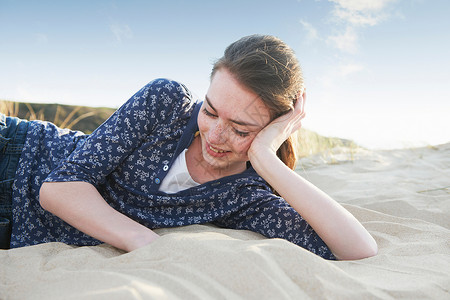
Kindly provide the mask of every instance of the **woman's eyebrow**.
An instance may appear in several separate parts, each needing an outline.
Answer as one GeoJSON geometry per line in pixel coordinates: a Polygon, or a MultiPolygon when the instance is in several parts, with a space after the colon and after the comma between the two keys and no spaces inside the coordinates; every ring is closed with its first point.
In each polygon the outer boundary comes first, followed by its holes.
{"type": "MultiPolygon", "coordinates": [[[[250,123],[238,120],[230,119],[228,120],[236,124],[243,126],[248,126],[261,127],[260,125],[252,123],[250,123]]],[[[208,96],[205,96],[206,101],[211,108],[217,113],[217,111],[212,104],[208,96]]]]}

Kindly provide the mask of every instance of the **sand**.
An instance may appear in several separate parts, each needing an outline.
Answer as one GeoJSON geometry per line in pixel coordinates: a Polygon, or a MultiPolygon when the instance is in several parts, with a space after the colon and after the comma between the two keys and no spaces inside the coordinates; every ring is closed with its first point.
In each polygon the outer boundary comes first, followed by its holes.
{"type": "Polygon", "coordinates": [[[107,245],[91,247],[75,247],[57,243],[0,251],[0,299],[309,299],[450,299],[450,144],[433,147],[391,151],[341,150],[329,157],[317,156],[302,160],[297,172],[328,193],[354,214],[375,238],[379,246],[379,255],[356,261],[326,261],[286,241],[278,239],[266,239],[253,232],[221,229],[208,225],[197,225],[156,231],[163,236],[155,243],[128,254],[107,245]]]}

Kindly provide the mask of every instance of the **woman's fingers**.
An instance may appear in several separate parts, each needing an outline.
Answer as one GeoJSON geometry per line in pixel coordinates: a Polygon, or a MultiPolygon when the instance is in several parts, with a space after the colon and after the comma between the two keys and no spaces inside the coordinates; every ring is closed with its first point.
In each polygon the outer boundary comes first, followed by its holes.
{"type": "Polygon", "coordinates": [[[294,107],[294,111],[296,111],[298,115],[300,115],[303,119],[305,115],[305,111],[304,109],[305,105],[306,95],[304,92],[301,96],[300,94],[299,96],[296,103],[294,107]]]}
{"type": "Polygon", "coordinates": [[[304,114],[305,110],[306,94],[304,91],[303,94],[301,94],[299,98],[300,98],[299,101],[301,98],[301,110],[304,114]]]}
{"type": "Polygon", "coordinates": [[[305,96],[307,96],[303,93],[304,94],[299,96],[296,102],[293,110],[287,114],[286,113],[287,117],[283,120],[288,128],[290,127],[292,132],[291,133],[295,132],[296,130],[300,129],[301,125],[301,121],[305,116],[306,115],[304,110],[305,100],[305,96]]]}
{"type": "Polygon", "coordinates": [[[293,108],[287,113],[281,116],[274,120],[269,124],[258,134],[257,138],[253,141],[252,146],[259,147],[264,145],[268,146],[272,150],[276,151],[282,143],[294,133],[302,127],[301,121],[305,116],[304,108],[305,102],[305,93],[299,96],[293,108]]]}

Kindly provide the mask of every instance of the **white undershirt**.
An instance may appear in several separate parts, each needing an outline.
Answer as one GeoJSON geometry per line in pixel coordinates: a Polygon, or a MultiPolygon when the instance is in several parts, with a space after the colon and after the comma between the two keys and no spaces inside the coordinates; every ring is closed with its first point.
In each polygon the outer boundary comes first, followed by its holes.
{"type": "Polygon", "coordinates": [[[195,182],[190,175],[187,168],[186,159],[186,153],[187,149],[185,149],[176,159],[165,177],[161,183],[159,190],[168,193],[175,193],[179,191],[183,190],[199,185],[199,183],[195,182]]]}

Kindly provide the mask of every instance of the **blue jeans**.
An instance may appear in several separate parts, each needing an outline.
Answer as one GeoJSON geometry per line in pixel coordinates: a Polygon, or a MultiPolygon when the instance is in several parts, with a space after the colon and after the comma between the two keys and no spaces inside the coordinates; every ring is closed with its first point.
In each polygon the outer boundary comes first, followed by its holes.
{"type": "Polygon", "coordinates": [[[10,242],[12,223],[12,188],[19,160],[25,140],[28,128],[28,121],[23,120],[11,117],[6,117],[4,114],[0,113],[0,249],[10,249],[10,242]]]}

